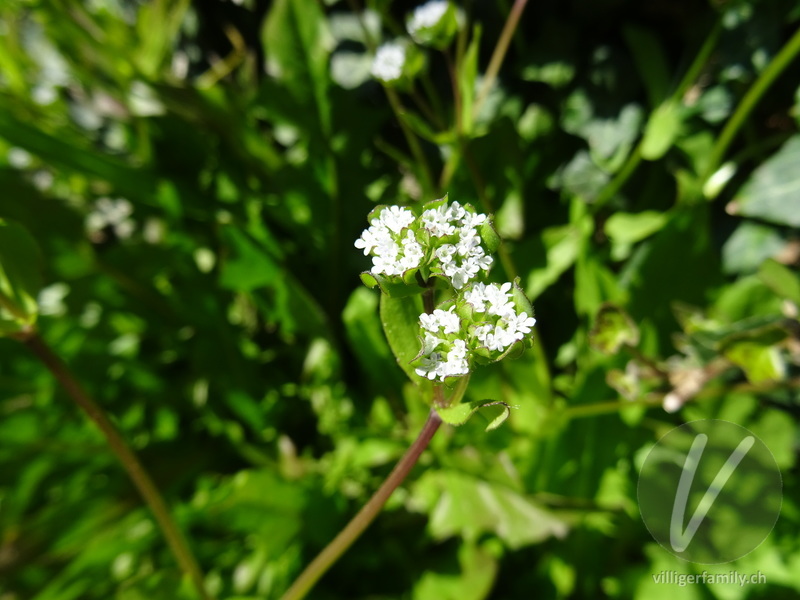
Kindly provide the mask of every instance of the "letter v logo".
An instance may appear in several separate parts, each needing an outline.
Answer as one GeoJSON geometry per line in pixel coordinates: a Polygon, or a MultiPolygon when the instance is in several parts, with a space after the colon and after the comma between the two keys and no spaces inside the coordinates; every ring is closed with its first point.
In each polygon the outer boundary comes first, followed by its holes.
{"type": "Polygon", "coordinates": [[[692,484],[709,437],[703,433],[696,435],[685,461],[676,492],[670,524],[670,544],[675,552],[683,552],[688,547],[697,531],[723,488],[744,457],[756,442],[754,436],[746,436],[729,456],[704,494],[685,529],[683,525],[692,484]]]}

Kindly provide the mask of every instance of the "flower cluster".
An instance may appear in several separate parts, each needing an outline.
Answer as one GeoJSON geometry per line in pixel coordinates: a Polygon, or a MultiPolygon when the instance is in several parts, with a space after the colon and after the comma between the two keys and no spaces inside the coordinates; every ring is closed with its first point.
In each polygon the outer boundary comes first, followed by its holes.
{"type": "Polygon", "coordinates": [[[471,363],[477,360],[492,362],[500,359],[518,342],[523,341],[537,321],[527,313],[532,310],[523,296],[514,297],[511,283],[497,284],[475,283],[462,293],[447,310],[437,309],[431,314],[423,313],[419,318],[423,335],[421,352],[417,360],[419,366],[414,370],[418,375],[433,380],[445,381],[447,377],[456,377],[468,374],[471,370],[471,363]]]}
{"type": "Polygon", "coordinates": [[[375,78],[387,83],[397,81],[402,77],[403,69],[406,59],[406,47],[402,43],[396,42],[389,42],[380,46],[377,51],[371,67],[371,73],[375,78]]]}
{"type": "Polygon", "coordinates": [[[408,22],[407,28],[412,38],[419,41],[419,35],[422,30],[432,28],[439,24],[450,6],[448,0],[432,0],[418,7],[417,6],[408,22]]]}
{"type": "MultiPolygon", "coordinates": [[[[416,44],[444,50],[450,44],[464,22],[463,11],[448,0],[432,0],[416,8],[407,20],[407,31],[416,44]]],[[[425,66],[425,55],[406,38],[387,42],[379,46],[373,59],[370,71],[371,75],[385,85],[392,87],[406,88],[425,66]]]]}
{"type": "Polygon", "coordinates": [[[362,273],[362,279],[370,288],[378,285],[387,296],[402,299],[410,295],[424,293],[430,298],[437,291],[447,287],[446,299],[436,308],[418,316],[418,332],[421,348],[415,359],[405,357],[404,368],[430,380],[446,382],[469,374],[476,365],[495,362],[530,343],[532,328],[536,322],[531,304],[517,283],[484,283],[479,280],[493,265],[491,254],[500,242],[487,215],[478,213],[471,206],[449,201],[445,198],[430,203],[417,211],[397,206],[377,207],[370,216],[370,225],[355,242],[355,246],[372,257],[373,265],[369,273],[362,273]],[[433,278],[443,280],[448,285],[434,284],[433,278]]]}
{"type": "Polygon", "coordinates": [[[459,316],[454,312],[455,307],[451,306],[449,310],[436,309],[432,314],[423,313],[420,317],[420,324],[424,334],[419,367],[415,369],[417,374],[431,379],[437,378],[443,381],[447,376],[459,376],[466,375],[469,371],[469,364],[467,360],[467,346],[466,341],[457,337],[461,330],[461,324],[459,316]]]}
{"type": "Polygon", "coordinates": [[[461,289],[469,281],[477,276],[480,271],[488,272],[493,262],[492,257],[487,255],[481,243],[477,228],[488,220],[486,215],[469,212],[455,201],[449,206],[443,206],[426,210],[421,216],[422,225],[435,239],[444,240],[456,236],[452,243],[445,242],[438,246],[434,252],[435,262],[432,270],[449,278],[456,289],[461,289]]]}
{"type": "Polygon", "coordinates": [[[383,207],[375,210],[369,226],[355,242],[355,247],[363,250],[365,255],[373,255],[372,274],[390,277],[404,276],[413,269],[425,268],[428,273],[447,279],[456,289],[460,289],[483,272],[488,272],[493,262],[485,247],[484,236],[493,235],[487,216],[476,212],[469,206],[463,206],[456,202],[448,204],[443,200],[429,205],[418,218],[410,209],[395,206],[383,207]]]}

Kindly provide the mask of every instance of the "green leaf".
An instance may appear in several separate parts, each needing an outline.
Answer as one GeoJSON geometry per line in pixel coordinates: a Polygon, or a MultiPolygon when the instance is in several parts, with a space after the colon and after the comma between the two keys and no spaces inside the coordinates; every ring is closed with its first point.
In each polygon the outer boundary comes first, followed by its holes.
{"type": "Polygon", "coordinates": [[[654,211],[644,211],[639,213],[615,212],[605,223],[604,230],[607,236],[616,242],[625,243],[635,243],[646,238],[660,230],[668,220],[668,214],[654,211]]]}
{"type": "Polygon", "coordinates": [[[674,101],[666,101],[657,108],[651,115],[644,132],[641,147],[641,154],[644,159],[653,161],[661,158],[672,146],[679,132],[682,121],[682,113],[680,105],[674,101]]]}
{"type": "Polygon", "coordinates": [[[750,382],[756,384],[771,381],[779,381],[784,378],[785,370],[785,364],[776,346],[764,345],[756,342],[744,341],[731,344],[724,350],[724,356],[742,369],[750,382]]]}
{"type": "Polygon", "coordinates": [[[411,364],[420,352],[421,345],[419,337],[419,315],[424,312],[421,297],[417,295],[402,297],[393,297],[382,293],[380,301],[380,316],[384,331],[390,347],[399,365],[406,373],[412,381],[418,382],[422,379],[416,374],[411,364]]]}
{"type": "Polygon", "coordinates": [[[443,408],[435,408],[444,422],[454,426],[462,425],[468,421],[470,417],[479,410],[493,408],[487,418],[490,419],[485,431],[490,431],[495,429],[501,425],[507,419],[510,414],[510,407],[506,402],[498,401],[479,400],[466,403],[461,403],[451,407],[443,408]]]}
{"type": "MultiPolygon", "coordinates": [[[[436,563],[443,558],[447,561],[448,557],[445,553],[432,561],[426,561],[426,570],[414,585],[413,600],[483,600],[489,596],[498,570],[498,562],[494,552],[489,551],[474,544],[461,544],[458,549],[458,562],[461,572],[453,573],[450,563],[442,570],[436,568],[436,563]]],[[[499,545],[498,540],[490,540],[484,545],[490,548],[494,545],[499,545]]]]}
{"type": "Polygon", "coordinates": [[[604,228],[605,235],[612,241],[612,249],[611,253],[614,260],[623,260],[628,257],[634,244],[658,232],[669,220],[668,214],[654,211],[645,211],[638,213],[615,212],[605,223],[604,228]]]}
{"type": "Polygon", "coordinates": [[[491,219],[487,219],[479,228],[479,232],[481,239],[487,250],[487,254],[494,254],[498,249],[502,241],[502,240],[495,229],[491,219]]]}
{"type": "Polygon", "coordinates": [[[436,539],[444,539],[458,535],[469,541],[478,540],[484,533],[491,533],[497,536],[513,549],[541,542],[552,537],[563,538],[569,529],[566,523],[532,499],[506,486],[454,470],[427,471],[416,485],[413,493],[428,501],[429,521],[428,525],[431,535],[436,539]]]}
{"type": "Polygon", "coordinates": [[[376,293],[363,288],[357,288],[351,295],[343,312],[342,317],[347,337],[354,354],[368,376],[383,386],[402,385],[402,376],[391,366],[392,352],[383,333],[378,315],[379,297],[376,293]]]}
{"type": "Polygon", "coordinates": [[[750,178],[742,187],[734,199],[726,208],[728,213],[757,218],[782,225],[800,227],[800,203],[797,199],[800,192],[800,171],[797,167],[800,162],[800,135],[794,135],[781,149],[755,169],[750,178]]]}
{"type": "Polygon", "coordinates": [[[607,355],[616,355],[623,346],[635,347],[639,341],[639,332],[638,328],[631,318],[622,308],[609,304],[605,304],[600,309],[595,319],[595,323],[589,335],[589,342],[592,347],[607,355]]]}
{"type": "Polygon", "coordinates": [[[313,0],[276,0],[265,22],[262,37],[269,61],[277,70],[276,75],[295,100],[316,116],[318,129],[324,138],[331,134],[331,108],[328,93],[329,84],[328,61],[332,41],[321,6],[313,0]]]}
{"type": "Polygon", "coordinates": [[[800,277],[794,272],[773,259],[768,259],[760,267],[758,274],[762,281],[769,287],[779,296],[800,305],[800,277]]]}
{"type": "Polygon", "coordinates": [[[748,273],[756,271],[765,260],[774,256],[785,247],[786,242],[774,226],[745,221],[740,224],[724,244],[722,250],[722,256],[723,272],[728,273],[748,273]]]}
{"type": "Polygon", "coordinates": [[[0,324],[5,331],[17,330],[19,325],[28,325],[35,322],[38,310],[36,298],[42,286],[41,273],[41,255],[34,239],[22,226],[0,219],[0,324]]]}

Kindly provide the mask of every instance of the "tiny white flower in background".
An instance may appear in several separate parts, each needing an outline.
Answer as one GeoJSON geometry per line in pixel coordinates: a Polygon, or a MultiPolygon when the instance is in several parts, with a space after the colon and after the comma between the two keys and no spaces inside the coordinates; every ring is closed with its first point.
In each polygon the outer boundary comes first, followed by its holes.
{"type": "Polygon", "coordinates": [[[16,147],[13,147],[8,150],[7,156],[8,164],[17,169],[24,169],[30,166],[32,162],[32,156],[24,149],[16,147]]]}
{"type": "Polygon", "coordinates": [[[433,27],[438,24],[448,9],[449,4],[447,0],[432,0],[420,6],[415,9],[408,23],[408,30],[411,36],[418,42],[417,35],[421,29],[433,27]]]}
{"type": "Polygon", "coordinates": [[[91,237],[96,241],[103,241],[103,229],[110,227],[118,238],[123,239],[130,237],[135,229],[135,222],[130,218],[133,212],[133,208],[130,202],[122,198],[115,199],[101,198],[96,203],[93,211],[88,214],[86,220],[86,227],[91,237]]]}
{"type": "Polygon", "coordinates": [[[371,67],[371,74],[376,78],[385,82],[391,82],[400,79],[406,59],[406,49],[404,45],[398,42],[389,42],[380,46],[377,51],[371,67]]]}

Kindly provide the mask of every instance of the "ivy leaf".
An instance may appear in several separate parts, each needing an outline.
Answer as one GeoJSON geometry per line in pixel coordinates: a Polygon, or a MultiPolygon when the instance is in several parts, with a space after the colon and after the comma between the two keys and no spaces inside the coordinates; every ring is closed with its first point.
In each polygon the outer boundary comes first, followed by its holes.
{"type": "Polygon", "coordinates": [[[726,212],[760,219],[781,225],[796,227],[800,226],[800,205],[797,201],[797,191],[800,181],[797,170],[797,165],[800,158],[800,136],[794,136],[777,152],[754,170],[749,180],[744,184],[734,200],[726,208],[726,212]]]}
{"type": "Polygon", "coordinates": [[[454,426],[460,426],[467,422],[473,414],[482,409],[489,409],[489,423],[486,428],[486,432],[496,429],[507,419],[510,414],[510,405],[503,401],[484,400],[462,403],[446,408],[436,408],[437,411],[444,422],[454,426]]]}

